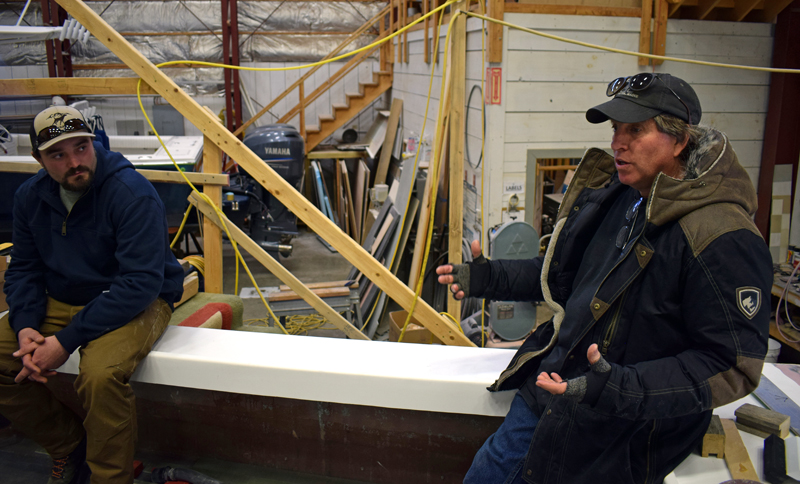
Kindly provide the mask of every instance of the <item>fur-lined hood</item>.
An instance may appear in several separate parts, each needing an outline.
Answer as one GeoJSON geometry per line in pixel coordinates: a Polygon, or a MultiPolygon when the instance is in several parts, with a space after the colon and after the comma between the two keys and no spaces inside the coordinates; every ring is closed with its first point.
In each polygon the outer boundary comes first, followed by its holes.
{"type": "Polygon", "coordinates": [[[744,211],[751,216],[755,213],[757,206],[757,199],[754,187],[747,173],[740,163],[726,136],[713,128],[701,126],[697,128],[703,132],[697,146],[688,158],[685,177],[679,180],[660,173],[654,181],[647,207],[647,218],[650,223],[659,226],[682,217],[705,206],[720,203],[731,203],[741,206],[744,211]]]}

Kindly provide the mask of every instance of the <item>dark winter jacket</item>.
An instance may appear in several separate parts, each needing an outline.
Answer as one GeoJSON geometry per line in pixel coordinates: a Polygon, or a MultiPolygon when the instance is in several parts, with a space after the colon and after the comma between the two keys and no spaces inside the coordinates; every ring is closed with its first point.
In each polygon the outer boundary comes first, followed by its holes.
{"type": "Polygon", "coordinates": [[[687,176],[680,181],[660,173],[655,180],[645,207],[646,220],[631,236],[632,241],[613,265],[584,259],[584,254],[613,202],[619,197],[632,197],[632,189],[618,182],[613,158],[602,150],[590,149],[581,162],[563,200],[546,256],[528,261],[490,261],[490,282],[482,296],[502,300],[545,300],[554,311],[554,319],[542,325],[527,339],[490,391],[518,388],[540,418],[522,474],[527,483],[659,483],[694,449],[707,428],[712,409],[743,397],[757,387],[767,346],[772,272],[770,253],[751,219],[757,201],[751,181],[722,133],[705,128],[705,136],[687,166],[687,176]],[[596,342],[612,368],[607,380],[590,379],[586,398],[581,402],[551,394],[534,385],[539,372],[555,372],[566,379],[588,374],[587,348],[596,342]],[[578,271],[609,266],[594,294],[585,295],[586,304],[565,312],[578,271]]]}
{"type": "Polygon", "coordinates": [[[119,153],[107,151],[96,141],[97,166],[93,183],[68,213],[59,196],[59,185],[43,170],[20,186],[15,195],[13,213],[13,246],[4,289],[9,306],[10,324],[16,333],[27,327],[38,329],[46,313],[47,295],[66,304],[84,307],[67,327],[57,333],[56,338],[68,352],[127,323],[159,297],[171,304],[181,297],[183,290],[183,271],[170,250],[164,207],[153,186],[119,153]]]}

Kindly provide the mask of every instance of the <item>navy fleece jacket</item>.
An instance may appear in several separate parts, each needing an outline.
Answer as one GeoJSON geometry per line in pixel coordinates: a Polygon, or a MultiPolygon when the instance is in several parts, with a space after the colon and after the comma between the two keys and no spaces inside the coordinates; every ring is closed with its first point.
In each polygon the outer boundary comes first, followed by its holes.
{"type": "Polygon", "coordinates": [[[4,289],[9,307],[10,325],[17,333],[24,328],[38,329],[46,313],[47,296],[74,306],[85,306],[56,337],[68,352],[126,324],[159,297],[172,304],[182,296],[183,271],[169,248],[168,233],[164,206],[150,182],[136,172],[132,164],[119,153],[107,151],[94,141],[97,163],[93,184],[68,213],[59,196],[58,183],[43,170],[20,186],[15,195],[13,213],[13,246],[4,289]]]}

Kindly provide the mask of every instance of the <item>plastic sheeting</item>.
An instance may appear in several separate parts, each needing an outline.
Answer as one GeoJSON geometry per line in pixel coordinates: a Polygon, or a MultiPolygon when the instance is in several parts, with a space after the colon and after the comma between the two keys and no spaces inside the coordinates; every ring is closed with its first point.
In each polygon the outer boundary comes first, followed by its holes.
{"type": "MultiPolygon", "coordinates": [[[[240,62],[313,62],[321,59],[347,38],[347,33],[356,30],[385,6],[385,2],[367,2],[239,1],[237,5],[240,37],[240,62]],[[310,36],[303,32],[316,32],[310,36]],[[267,33],[248,34],[254,31],[267,33]]],[[[168,1],[144,1],[86,2],[120,33],[127,34],[140,33],[144,35],[126,35],[126,39],[155,64],[167,61],[187,60],[222,62],[221,5],[220,0],[198,1],[168,1]],[[195,35],[146,35],[155,33],[191,33],[195,35]]],[[[46,54],[43,42],[0,45],[0,61],[5,65],[46,65],[46,54]]],[[[193,90],[211,92],[222,82],[222,69],[171,69],[170,73],[185,87],[191,85],[193,90]]],[[[88,42],[72,44],[71,50],[72,64],[120,64],[120,60],[96,39],[90,38],[88,42]]],[[[15,25],[24,4],[0,4],[0,25],[15,25]]],[[[123,69],[75,70],[75,75],[80,77],[117,76],[131,76],[131,71],[123,69]]],[[[32,3],[21,25],[42,25],[40,6],[32,3]]],[[[366,35],[343,50],[343,54],[376,40],[374,35],[366,35]]]]}

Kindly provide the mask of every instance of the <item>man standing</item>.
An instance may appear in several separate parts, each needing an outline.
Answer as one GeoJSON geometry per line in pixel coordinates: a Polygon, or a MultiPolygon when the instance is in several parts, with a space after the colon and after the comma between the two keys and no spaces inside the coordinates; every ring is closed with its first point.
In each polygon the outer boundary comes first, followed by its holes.
{"type": "Polygon", "coordinates": [[[723,132],[697,125],[703,115],[697,95],[687,82],[668,74],[644,73],[611,81],[606,94],[614,98],[585,113],[590,123],[611,121],[613,157],[598,149],[587,150],[563,199],[546,255],[526,261],[484,260],[478,244],[473,242],[474,263],[437,268],[440,283],[449,284],[456,298],[470,296],[504,300],[545,300],[555,316],[532,333],[490,390],[519,390],[503,423],[477,453],[465,483],[659,483],[697,446],[708,426],[712,409],[739,399],[757,387],[767,347],[770,291],[772,280],[771,256],[751,218],[756,209],[756,191],[723,132]]]}
{"type": "Polygon", "coordinates": [[[140,361],[147,355],[168,324],[174,303],[182,294],[183,271],[169,248],[165,210],[154,189],[121,154],[104,150],[93,138],[80,112],[70,107],[53,106],[36,115],[31,130],[32,154],[44,169],[17,189],[13,211],[13,246],[4,289],[10,313],[0,321],[0,412],[18,429],[44,447],[54,460],[49,484],[83,482],[87,462],[93,484],[133,482],[133,455],[136,437],[135,399],[128,381],[140,361]],[[75,388],[87,415],[83,421],[56,399],[43,385],[79,346],[81,358],[75,388]]]}

